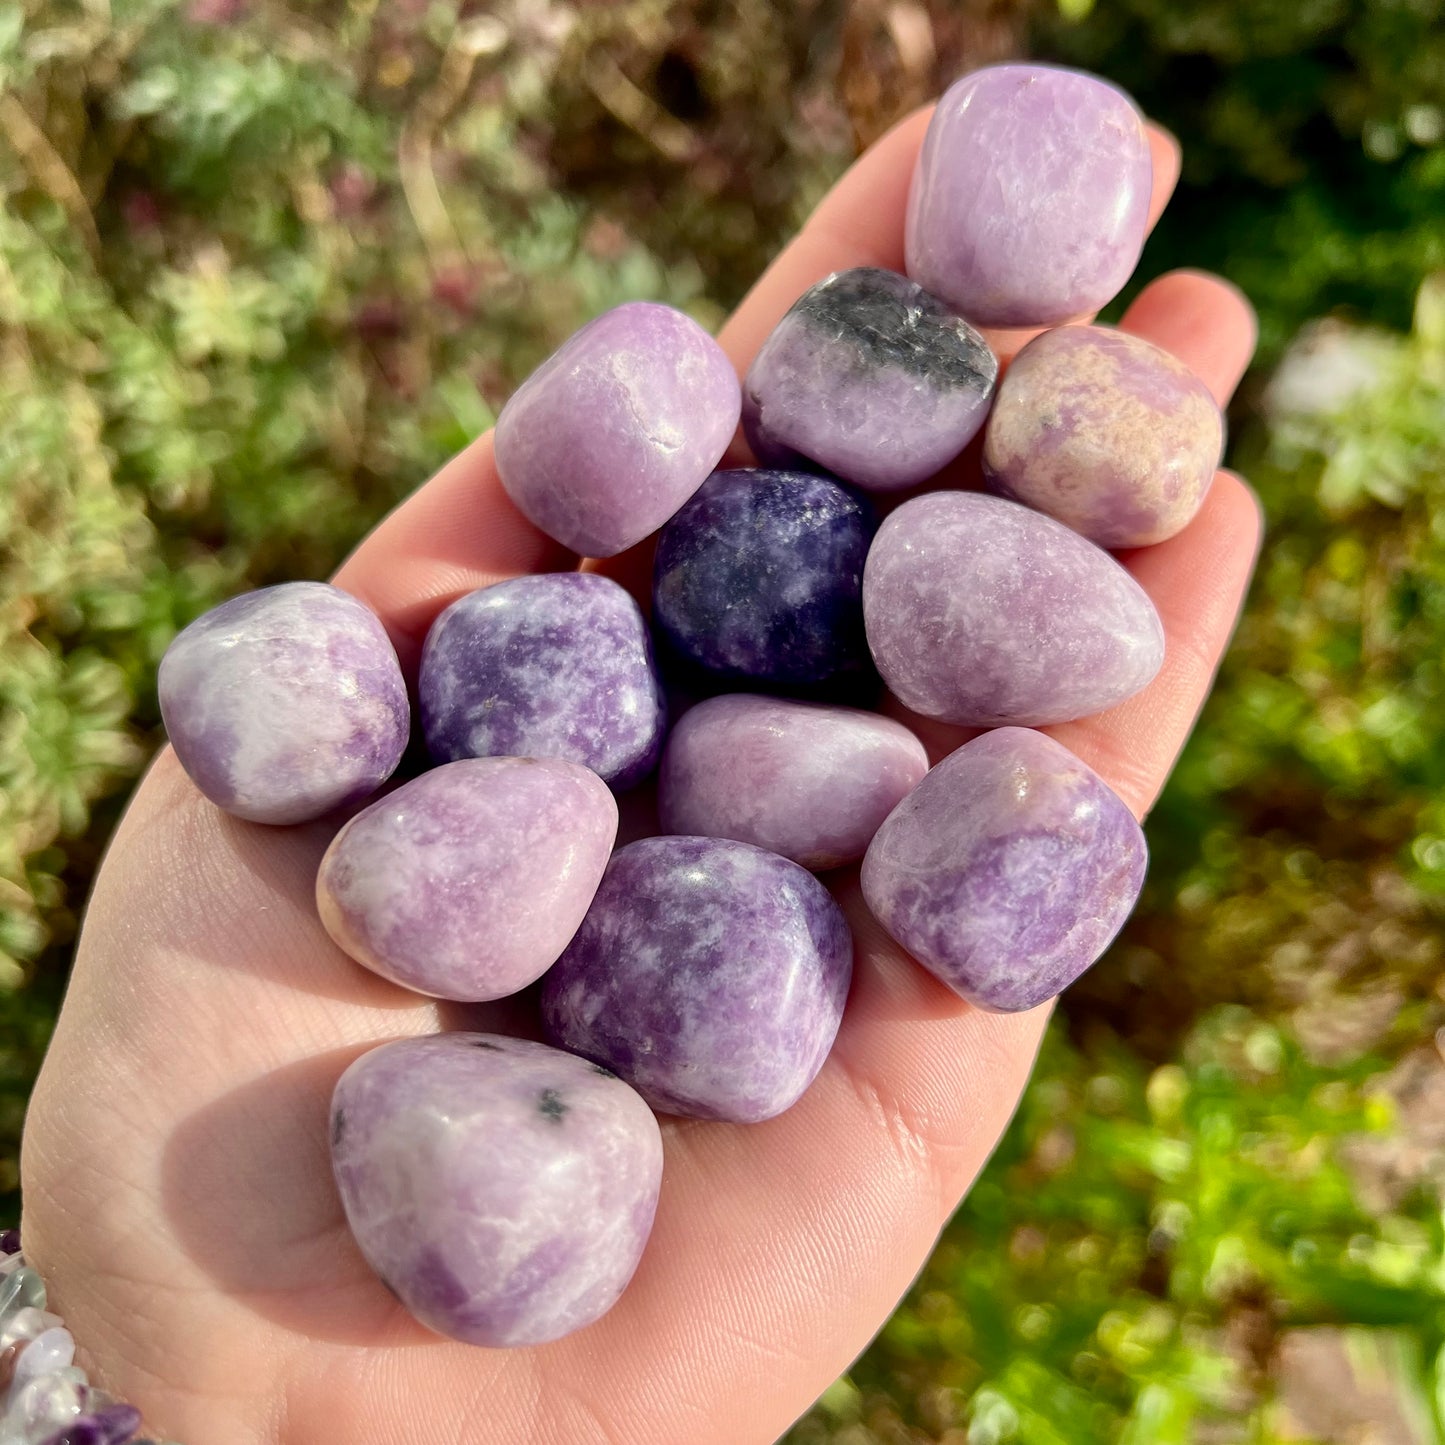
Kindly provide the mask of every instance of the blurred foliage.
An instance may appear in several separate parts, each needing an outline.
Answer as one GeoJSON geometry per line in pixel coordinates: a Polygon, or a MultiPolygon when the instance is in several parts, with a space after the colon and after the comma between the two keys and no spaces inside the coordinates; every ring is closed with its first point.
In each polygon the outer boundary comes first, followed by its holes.
{"type": "Polygon", "coordinates": [[[714,325],[857,149],[969,65],[1029,50],[1091,66],[1128,87],[1185,141],[1185,176],[1141,274],[1187,262],[1221,268],[1260,306],[1266,361],[1235,410],[1235,460],[1260,487],[1270,532],[1250,610],[1203,723],[1149,828],[1155,862],[1145,904],[1112,956],[1067,997],[1019,1119],[915,1290],[876,1345],[793,1433],[797,1445],[1354,1441],[1442,1441],[1440,1184],[1445,1178],[1445,1067],[1434,1044],[1445,858],[1445,554],[1445,284],[1421,282],[1445,260],[1445,0],[798,0],[626,0],[586,5],[557,0],[14,0],[0,4],[0,1167],[0,1217],[13,1212],[19,1116],[61,992],[77,908],[129,785],[157,740],[153,668],[178,626],[242,586],[327,572],[385,509],[482,428],[519,378],[582,319],[628,296],[669,300],[714,325]]]}

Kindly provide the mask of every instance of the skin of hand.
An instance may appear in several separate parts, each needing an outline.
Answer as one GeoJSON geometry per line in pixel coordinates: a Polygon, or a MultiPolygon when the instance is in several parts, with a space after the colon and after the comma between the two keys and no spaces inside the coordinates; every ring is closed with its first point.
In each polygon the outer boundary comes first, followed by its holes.
{"type": "MultiPolygon", "coordinates": [[[[635,1279],[615,1309],[596,1325],[544,1348],[491,1352],[439,1339],[415,1324],[369,1270],[348,1234],[327,1159],[328,1098],[343,1068],[376,1043],[444,1028],[498,1026],[506,1006],[467,1010],[414,996],[360,968],[329,943],[313,908],[314,873],[335,824],[272,829],[233,820],[203,800],[166,750],[136,793],[96,882],[63,1011],[30,1107],[22,1153],[24,1245],[96,1381],[144,1410],[148,1429],[193,1445],[453,1445],[464,1439],[514,1445],[769,1445],[849,1363],[894,1309],[1005,1127],[1029,1075],[1048,1009],[1005,1017],[971,1009],[903,954],[868,916],[851,869],[836,886],[856,933],[856,977],[837,1045],[814,1086],[792,1110],[760,1126],[665,1120],[666,1170],[656,1228],[635,1279]]],[[[1146,691],[1102,716],[1047,730],[1100,772],[1141,817],[1157,795],[1207,693],[1252,571],[1261,523],[1251,492],[1221,471],[1198,518],[1177,537],[1123,559],[1157,604],[1168,636],[1164,670],[1146,691]]],[[[520,516],[500,488],[488,435],[458,456],[365,539],[335,579],[380,613],[411,669],[430,620],[455,597],[508,576],[577,564],[520,516]]],[[[721,336],[740,371],[793,299],[828,272],[861,264],[903,270],[903,219],[909,179],[928,116],[904,120],[852,168],[754,288],[721,336]]],[[[1253,317],[1235,290],[1209,276],[1176,272],[1146,288],[1122,324],[1184,358],[1224,402],[1237,384],[1254,346],[1253,317]]],[[[1179,173],[1175,143],[1153,131],[1156,218],[1179,173]]],[[[645,576],[643,552],[608,565],[622,579],[645,576]]],[[[939,757],[962,736],[932,725],[925,738],[939,757]]],[[[995,333],[990,339],[1006,359],[1029,335],[995,333]]],[[[949,481],[968,486],[973,448],[949,481]]]]}

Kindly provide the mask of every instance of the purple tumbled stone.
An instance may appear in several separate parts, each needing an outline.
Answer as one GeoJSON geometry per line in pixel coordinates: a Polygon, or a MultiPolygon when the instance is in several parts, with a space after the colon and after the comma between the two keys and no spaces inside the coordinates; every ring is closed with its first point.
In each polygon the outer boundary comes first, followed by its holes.
{"type": "Polygon", "coordinates": [[[1113,557],[1062,524],[1017,503],[978,493],[940,492],[913,499],[893,512],[878,532],[864,571],[863,601],[869,643],[882,678],[905,705],[924,716],[962,725],[1052,724],[1093,714],[1122,701],[1148,685],[1163,662],[1165,636],[1157,613],[1145,591],[1113,557]]]}
{"type": "Polygon", "coordinates": [[[191,623],[173,640],[160,665],[157,690],[168,737],[184,770],[211,801],[237,817],[268,824],[298,824],[365,798],[392,774],[407,744],[410,724],[409,703],[397,656],[379,619],[357,599],[328,584],[306,581],[273,586],[231,599],[191,623]]]}
{"type": "Polygon", "coordinates": [[[129,1404],[117,1403],[73,1420],[54,1434],[44,1440],[43,1445],[126,1445],[140,1428],[141,1413],[129,1404]]]}
{"type": "Polygon", "coordinates": [[[466,595],[443,611],[432,626],[423,648],[418,689],[420,716],[430,754],[440,762],[483,756],[555,757],[583,764],[619,790],[637,783],[655,768],[665,731],[666,707],[646,622],[632,597],[614,581],[592,573],[558,573],[516,578],[466,595]]]}
{"type": "Polygon", "coordinates": [[[957,81],[940,99],[929,125],[912,181],[906,225],[907,275],[979,325],[1013,327],[1053,325],[1102,307],[1122,288],[1138,261],[1146,234],[1152,185],[1152,159],[1141,115],[1127,95],[1096,77],[1071,70],[1031,64],[1007,64],[979,70],[957,81]]]}
{"type": "Polygon", "coordinates": [[[556,960],[581,922],[603,875],[617,830],[618,808],[609,788],[590,769],[558,759],[488,757],[462,760],[433,769],[368,807],[344,826],[322,860],[317,879],[317,907],[326,930],[343,950],[380,975],[425,994],[462,1002],[501,998],[528,986],[556,960]]]}
{"type": "Polygon", "coordinates": [[[470,1343],[494,1347],[533,1345],[559,1338],[596,1320],[615,1303],[635,1271],[653,1224],[664,1156],[658,1124],[644,1102],[628,1085],[598,1065],[539,1043],[476,1033],[453,1033],[393,1042],[360,1056],[340,1077],[331,1107],[331,1156],[350,1229],[368,1263],[414,1316],[436,1332],[470,1343]]]}
{"type": "Polygon", "coordinates": [[[877,268],[859,268],[832,275],[808,290],[787,313],[757,353],[744,382],[743,416],[746,435],[760,463],[792,467],[800,456],[865,489],[889,492],[925,481],[958,455],[984,422],[999,364],[983,337],[949,307],[903,276],[877,268]]]}
{"type": "Polygon", "coordinates": [[[852,939],[839,905],[812,875],[791,861],[742,842],[695,837],[655,837],[632,843],[615,854],[581,930],[543,982],[543,1014],[550,1038],[615,1070],[660,1111],[750,1123],[773,1117],[796,1102],[821,1069],[839,1027],[851,975],[852,939]]]}
{"type": "Polygon", "coordinates": [[[1047,735],[1020,728],[1003,728],[978,737],[943,760],[885,821],[870,846],[862,868],[862,887],[869,909],[891,936],[950,988],[979,1007],[1004,1013],[1027,1009],[1052,998],[1093,964],[1123,926],[1142,888],[1148,855],[1142,831],[1123,801],[1087,766],[1047,735]]]}
{"type": "Polygon", "coordinates": [[[0,1255],[7,1256],[18,1254],[21,1248],[19,1232],[14,1228],[0,1230],[0,1255]]]}
{"type": "Polygon", "coordinates": [[[1177,358],[1142,338],[1101,326],[1068,326],[1043,333],[1018,353],[1000,389],[985,434],[983,465],[990,489],[1053,516],[1104,548],[1149,546],[1177,534],[1197,514],[1215,474],[1224,440],[1221,411],[1205,384],[1177,358]]]}
{"type": "Polygon", "coordinates": [[[642,540],[673,515],[714,469],[735,433],[740,413],[740,387],[732,365],[716,341],[689,317],[665,305],[636,301],[616,307],[586,325],[535,371],[504,406],[495,430],[495,456],[501,482],[518,508],[545,533],[580,554],[609,557],[642,540]]]}
{"type": "Polygon", "coordinates": [[[927,754],[921,742],[902,724],[867,711],[732,693],[704,701],[684,714],[670,735],[660,770],[658,800],[663,829],[667,833],[729,838],[753,844],[817,871],[859,860],[880,823],[928,771],[927,754]]]}

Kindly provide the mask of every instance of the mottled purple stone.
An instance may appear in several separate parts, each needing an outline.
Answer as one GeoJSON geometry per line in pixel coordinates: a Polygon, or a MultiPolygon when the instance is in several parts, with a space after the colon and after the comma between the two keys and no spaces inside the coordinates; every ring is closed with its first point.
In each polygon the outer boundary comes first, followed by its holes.
{"type": "Polygon", "coordinates": [[[556,757],[586,765],[619,790],[641,781],[656,765],[665,732],[665,701],[646,623],[632,596],[612,580],[592,573],[559,573],[515,578],[466,595],[441,612],[424,644],[418,687],[420,717],[430,753],[439,762],[482,756],[556,757]]]}
{"type": "Polygon", "coordinates": [[[741,392],[732,364],[714,339],[688,316],[661,304],[634,302],[617,307],[584,326],[520,387],[503,409],[495,430],[495,457],[502,484],[521,511],[545,533],[578,553],[595,557],[613,556],[649,535],[670,518],[716,466],[737,429],[741,392]]]}
{"type": "Polygon", "coordinates": [[[332,939],[351,956],[383,977],[425,994],[460,1001],[482,1001],[511,995],[534,981],[555,961],[580,925],[604,872],[617,831],[618,805],[598,775],[577,764],[557,759],[487,757],[462,760],[433,769],[369,806],[342,828],[321,862],[316,887],[319,914],[332,939]]]}
{"type": "Polygon", "coordinates": [[[764,465],[794,466],[801,457],[867,490],[892,491],[926,481],[959,454],[983,424],[997,377],[998,362],[983,337],[949,307],[905,277],[879,268],[859,268],[832,275],[805,292],[762,345],[746,376],[743,398],[744,428],[755,455],[764,465]]]}
{"type": "Polygon", "coordinates": [[[906,226],[906,263],[909,276],[979,325],[1007,327],[1050,326],[1100,308],[1120,290],[1137,264],[1146,234],[1152,183],[1152,159],[1141,115],[1127,95],[1098,78],[1075,71],[1031,64],[1008,64],[980,70],[956,82],[936,105],[912,180],[906,226]]]}
{"type": "Polygon", "coordinates": [[[742,842],[694,837],[659,837],[640,840],[616,852],[579,934],[543,982],[543,1017],[552,1040],[614,1069],[660,1111],[752,1123],[772,1117],[794,1104],[819,1073],[839,1027],[851,975],[853,942],[841,909],[824,887],[798,864],[742,842]]]}
{"type": "Polygon", "coordinates": [[[392,774],[407,744],[411,712],[397,656],[379,619],[355,597],[327,584],[305,581],[265,588],[227,601],[187,626],[170,645],[160,665],[157,691],[167,734],[183,768],[206,797],[234,816],[267,824],[296,824],[365,798],[392,774]]]}
{"type": "Polygon", "coordinates": [[[704,701],[687,712],[671,732],[660,769],[658,799],[663,830],[667,833],[729,838],[753,844],[817,871],[859,860],[880,824],[929,769],[924,745],[901,723],[862,710],[733,693],[704,701]]]}
{"type": "Polygon", "coordinates": [[[635,1271],[653,1223],[663,1166],[662,1138],[650,1109],[628,1085],[597,1065],[542,1044],[485,1034],[451,1033],[393,1042],[360,1056],[340,1077],[331,1104],[331,1156],[350,1230],[371,1267],[417,1319],[442,1335],[489,1347],[535,1345],[559,1338],[595,1321],[616,1302],[635,1271]]]}
{"type": "Polygon", "coordinates": [[[660,533],[654,568],[654,621],[677,656],[715,678],[804,686],[867,670],[860,592],[863,566],[876,521],[863,498],[827,478],[797,472],[746,469],[716,472],[660,533]]]}
{"type": "Polygon", "coordinates": [[[862,868],[862,888],[870,910],[892,937],[950,988],[979,1007],[1004,1013],[1028,1009],[1056,995],[1096,961],[1124,924],[1142,888],[1148,856],[1142,830],[1121,799],[1088,767],[1045,734],[1005,727],[972,740],[941,762],[888,818],[871,843],[862,868]]]}
{"type": "Polygon", "coordinates": [[[976,493],[939,492],[914,499],[890,514],[869,552],[863,591],[869,643],[882,678],[905,705],[924,716],[962,725],[1052,724],[1087,716],[1119,703],[1148,685],[1163,662],[1164,634],[1157,612],[1144,590],[1110,555],[1062,524],[1012,501],[976,493]]]}
{"type": "Polygon", "coordinates": [[[985,434],[983,465],[990,489],[1053,516],[1104,548],[1149,546],[1177,534],[1197,514],[1218,467],[1223,443],[1223,423],[1219,407],[1205,384],[1174,356],[1141,338],[1103,326],[1070,326],[1044,332],[1018,353],[1000,389],[985,434]]]}

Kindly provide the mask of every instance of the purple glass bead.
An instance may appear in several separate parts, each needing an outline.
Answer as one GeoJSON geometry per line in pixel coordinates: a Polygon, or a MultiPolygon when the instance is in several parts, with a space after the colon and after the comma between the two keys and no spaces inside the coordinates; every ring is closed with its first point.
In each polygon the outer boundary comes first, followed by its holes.
{"type": "Polygon", "coordinates": [[[0,1231],[0,1255],[8,1256],[20,1253],[20,1238],[19,1231],[13,1228],[0,1231]]]}
{"type": "Polygon", "coordinates": [[[436,1332],[470,1343],[495,1347],[540,1344],[594,1322],[615,1303],[635,1271],[654,1219],[664,1158],[658,1124],[641,1098],[625,1083],[599,1066],[542,1044],[483,1034],[453,1033],[393,1042],[360,1056],[343,1074],[332,1097],[331,1130],[333,1168],[351,1230],[368,1263],[414,1316],[436,1332]]]}
{"type": "Polygon", "coordinates": [[[317,908],[330,936],[344,951],[382,976],[428,995],[462,1001],[481,1001],[510,995],[534,981],[556,960],[580,924],[606,867],[619,822],[616,801],[598,775],[577,764],[556,759],[490,757],[462,760],[433,769],[374,803],[342,827],[323,859],[317,876],[317,908]]]}
{"type": "Polygon", "coordinates": [[[1216,472],[1223,444],[1223,423],[1219,407],[1205,384],[1175,357],[1144,339],[1106,327],[1068,326],[1043,333],[1022,350],[1012,364],[990,414],[982,463],[991,489],[1053,516],[1104,548],[1147,546],[1177,534],[1196,515],[1216,472]]]}
{"type": "Polygon", "coordinates": [[[892,513],[879,532],[867,562],[863,592],[869,642],[882,677],[902,703],[924,716],[963,725],[1050,724],[1087,716],[1119,703],[1149,684],[1163,662],[1164,634],[1157,612],[1144,590],[1110,555],[1060,523],[1011,501],[976,493],[940,492],[913,499],[892,513]]]}
{"type": "Polygon", "coordinates": [[[645,618],[629,594],[612,580],[592,573],[560,573],[515,578],[472,593],[451,604],[434,622],[423,648],[418,688],[420,716],[430,752],[439,763],[477,756],[560,757],[587,766],[620,791],[642,780],[656,765],[665,730],[665,701],[645,618]]]}
{"type": "Polygon", "coordinates": [[[1053,325],[1100,308],[1120,290],[1137,264],[1146,234],[1152,185],[1152,159],[1141,115],[1127,95],[1098,78],[1075,71],[1031,64],[1007,64],[980,70],[959,80],[943,95],[932,117],[912,180],[906,226],[906,257],[909,276],[979,325],[1009,327],[1053,325]]]}
{"type": "Polygon", "coordinates": [[[764,465],[792,466],[802,457],[867,490],[891,491],[926,481],[957,455],[982,426],[997,377],[998,363],[983,337],[949,307],[901,275],[877,268],[858,268],[830,276],[807,291],[787,313],[760,349],[744,381],[743,420],[749,443],[764,465]]]}
{"type": "Polygon", "coordinates": [[[781,1113],[800,1097],[822,1067],[839,1026],[851,976],[853,943],[841,909],[824,887],[798,864],[744,843],[696,837],[652,837],[616,852],[582,928],[544,981],[542,1007],[550,1038],[615,1070],[660,1111],[753,1123],[781,1113]]]}
{"type": "Polygon", "coordinates": [[[884,823],[871,844],[862,867],[862,888],[870,910],[890,935],[950,988],[979,1007],[1004,1013],[1028,1009],[1056,995],[1096,961],[1124,924],[1142,888],[1148,854],[1142,831],[1124,803],[1093,771],[1046,734],[1006,727],[974,739],[942,761],[884,823]]]}
{"type": "Polygon", "coordinates": [[[393,773],[408,742],[410,715],[406,688],[394,649],[379,619],[357,599],[328,584],[304,581],[266,588],[226,601],[186,627],[171,644],[160,664],[157,690],[167,733],[183,768],[206,797],[234,816],[267,824],[296,824],[368,797],[393,773]]]}
{"type": "Polygon", "coordinates": [[[833,868],[860,859],[878,826],[929,769],[923,744],[902,724],[872,712],[732,693],[704,701],[683,715],[669,737],[659,775],[659,810],[666,833],[737,839],[765,849],[813,870],[833,868]]]}
{"type": "Polygon", "coordinates": [[[661,304],[634,302],[617,307],[584,326],[520,387],[503,409],[495,430],[495,457],[502,484],[519,509],[544,532],[572,550],[594,558],[614,555],[642,540],[673,515],[716,466],[737,429],[741,390],[731,363],[714,339],[688,316],[661,304]]]}
{"type": "Polygon", "coordinates": [[[860,594],[862,571],[875,523],[865,500],[827,478],[796,472],[746,469],[716,472],[660,533],[654,568],[654,620],[676,655],[715,678],[800,686],[822,683],[867,669],[860,594]]]}

